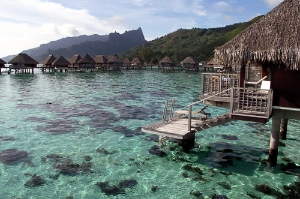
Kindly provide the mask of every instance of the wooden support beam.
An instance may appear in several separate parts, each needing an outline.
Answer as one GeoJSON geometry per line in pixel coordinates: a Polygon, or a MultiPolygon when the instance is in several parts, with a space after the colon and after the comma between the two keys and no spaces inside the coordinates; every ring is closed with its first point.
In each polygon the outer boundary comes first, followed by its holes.
{"type": "Polygon", "coordinates": [[[280,139],[286,140],[287,132],[288,119],[283,119],[285,118],[281,119],[280,130],[280,139]]]}
{"type": "Polygon", "coordinates": [[[277,165],[278,149],[279,145],[279,141],[280,127],[281,119],[279,118],[272,118],[272,129],[270,139],[270,143],[269,156],[268,160],[269,164],[269,166],[273,167],[277,165]]]}

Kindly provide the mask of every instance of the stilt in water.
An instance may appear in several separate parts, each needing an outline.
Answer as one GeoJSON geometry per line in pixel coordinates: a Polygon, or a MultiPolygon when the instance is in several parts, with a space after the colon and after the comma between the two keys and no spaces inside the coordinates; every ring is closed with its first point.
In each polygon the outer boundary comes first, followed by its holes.
{"type": "Polygon", "coordinates": [[[178,144],[178,145],[182,147],[184,152],[188,153],[190,149],[192,149],[194,147],[195,143],[195,132],[190,132],[188,136],[185,138],[181,140],[177,140],[178,144]]]}
{"type": "Polygon", "coordinates": [[[270,139],[270,143],[269,156],[268,160],[269,166],[273,167],[277,165],[277,158],[278,154],[279,140],[280,129],[281,119],[279,118],[272,118],[272,129],[270,139]]]}
{"type": "Polygon", "coordinates": [[[281,119],[280,130],[280,139],[286,140],[287,135],[287,131],[288,119],[283,119],[285,118],[281,119]]]}

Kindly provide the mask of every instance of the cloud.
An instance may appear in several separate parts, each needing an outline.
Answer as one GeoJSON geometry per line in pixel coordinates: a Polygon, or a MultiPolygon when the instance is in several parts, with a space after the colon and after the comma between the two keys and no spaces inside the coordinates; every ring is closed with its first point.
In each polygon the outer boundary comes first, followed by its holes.
{"type": "Polygon", "coordinates": [[[47,43],[51,41],[70,36],[76,36],[82,34],[107,34],[116,31],[125,31],[125,26],[124,19],[118,16],[109,18],[104,18],[100,19],[90,14],[88,10],[84,9],[74,9],[62,5],[62,4],[53,2],[38,0],[15,0],[13,1],[9,1],[1,2],[0,15],[0,26],[5,27],[5,31],[1,31],[0,36],[2,38],[8,38],[0,41],[0,46],[11,46],[12,40],[15,44],[13,46],[15,50],[13,51],[12,47],[7,47],[6,50],[0,49],[0,56],[4,56],[9,55],[6,53],[17,53],[26,49],[36,47],[43,43],[47,43]]]}
{"type": "Polygon", "coordinates": [[[264,0],[265,4],[266,2],[270,8],[272,8],[276,6],[282,2],[284,1],[282,0],[264,0]]]}

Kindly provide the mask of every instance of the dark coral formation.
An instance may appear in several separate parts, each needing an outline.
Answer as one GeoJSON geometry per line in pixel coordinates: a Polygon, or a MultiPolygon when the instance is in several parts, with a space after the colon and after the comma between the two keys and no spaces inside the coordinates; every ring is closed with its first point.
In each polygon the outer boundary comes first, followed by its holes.
{"type": "Polygon", "coordinates": [[[115,185],[109,185],[109,182],[97,182],[96,185],[100,187],[101,191],[107,195],[112,195],[125,194],[125,190],[124,188],[120,188],[115,185]]]}
{"type": "Polygon", "coordinates": [[[96,185],[99,186],[102,192],[107,195],[114,195],[123,194],[127,193],[125,191],[126,188],[131,188],[137,185],[139,183],[136,180],[132,179],[127,179],[119,182],[118,185],[110,185],[109,182],[97,182],[96,185]]]}
{"type": "Polygon", "coordinates": [[[264,184],[259,184],[261,185],[256,185],[255,188],[256,190],[265,194],[271,194],[272,190],[268,185],[264,184]]]}
{"type": "Polygon", "coordinates": [[[35,187],[43,185],[45,183],[45,179],[44,181],[40,176],[37,176],[36,174],[32,176],[30,180],[25,183],[24,186],[29,187],[35,187]]]}
{"type": "Polygon", "coordinates": [[[210,197],[213,199],[227,199],[229,198],[225,195],[217,195],[215,194],[210,197]]]}
{"type": "Polygon", "coordinates": [[[115,151],[110,152],[106,150],[106,149],[102,147],[103,148],[98,148],[97,147],[96,152],[106,155],[109,155],[115,153],[115,151]]]}
{"type": "Polygon", "coordinates": [[[46,162],[47,159],[54,161],[54,168],[55,168],[62,174],[70,175],[74,175],[80,173],[91,173],[93,172],[92,167],[93,166],[92,162],[84,162],[80,164],[76,163],[74,163],[72,159],[68,157],[64,158],[62,156],[55,154],[50,154],[43,158],[42,157],[43,162],[46,162]]]}
{"type": "Polygon", "coordinates": [[[128,180],[123,180],[118,183],[118,186],[124,188],[130,188],[135,186],[139,183],[134,179],[126,179],[128,180]]]}
{"type": "Polygon", "coordinates": [[[156,155],[160,157],[163,157],[167,155],[164,151],[161,150],[159,146],[155,145],[150,148],[152,149],[149,149],[149,153],[153,155],[156,155]]]}
{"type": "Polygon", "coordinates": [[[8,149],[1,152],[3,153],[0,153],[0,162],[4,163],[5,164],[9,164],[16,163],[25,159],[26,158],[28,158],[28,153],[25,151],[23,151],[15,149],[8,149]]]}

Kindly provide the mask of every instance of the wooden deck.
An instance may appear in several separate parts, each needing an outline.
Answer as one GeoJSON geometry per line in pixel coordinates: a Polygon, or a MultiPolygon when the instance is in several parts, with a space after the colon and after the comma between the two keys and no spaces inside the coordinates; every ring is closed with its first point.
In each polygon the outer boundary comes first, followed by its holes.
{"type": "Polygon", "coordinates": [[[223,124],[232,120],[229,114],[225,114],[227,115],[223,115],[213,118],[204,120],[200,120],[199,117],[195,117],[191,119],[191,124],[192,128],[189,132],[188,125],[188,117],[181,115],[175,117],[168,121],[154,123],[147,126],[142,127],[142,132],[159,135],[160,136],[178,139],[181,140],[188,139],[188,137],[192,134],[198,131],[204,130],[215,126],[223,124]]]}

